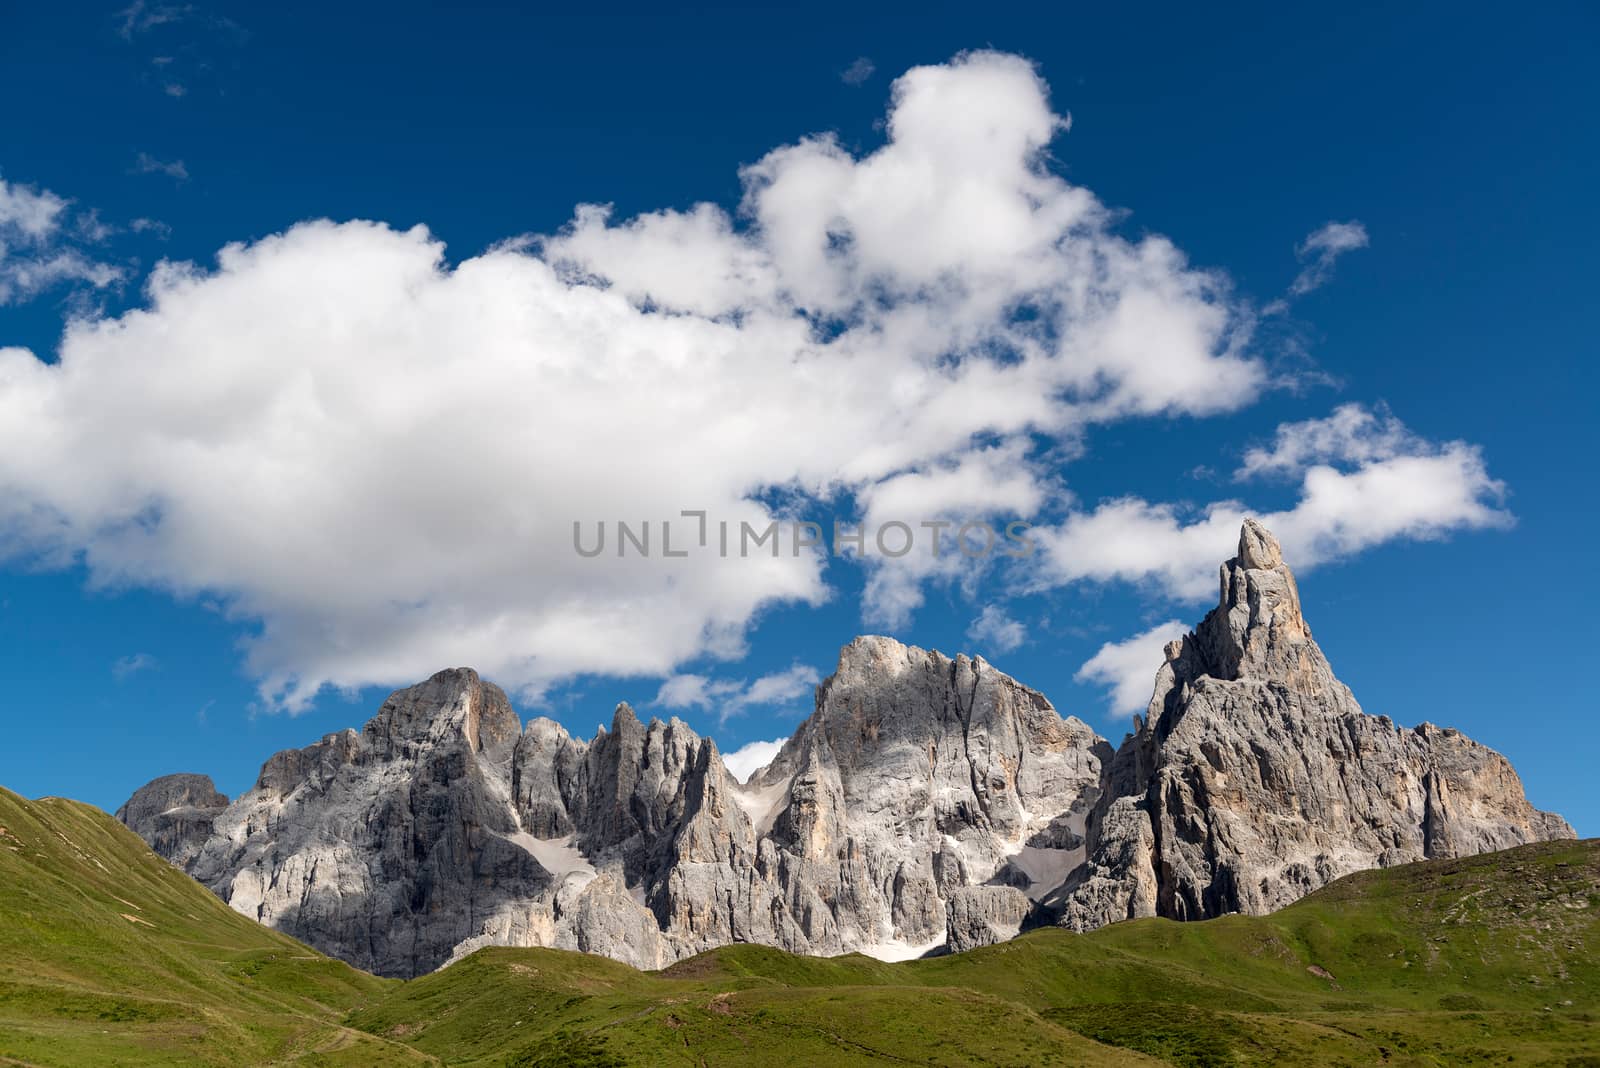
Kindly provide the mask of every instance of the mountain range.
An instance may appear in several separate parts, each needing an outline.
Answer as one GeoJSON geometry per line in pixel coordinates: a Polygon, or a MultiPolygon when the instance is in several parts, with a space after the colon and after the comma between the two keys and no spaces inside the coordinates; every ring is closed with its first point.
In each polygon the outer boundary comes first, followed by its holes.
{"type": "Polygon", "coordinates": [[[1574,837],[1564,820],[1533,808],[1505,758],[1453,730],[1366,714],[1334,674],[1305,621],[1293,575],[1271,533],[1246,520],[1236,556],[1220,567],[1218,604],[1188,636],[1167,645],[1148,711],[1118,747],[984,660],[917,649],[884,637],[860,637],[843,648],[836,671],[817,688],[815,709],[770,763],[741,784],[727,771],[715,744],[676,720],[643,722],[623,703],[609,727],[585,742],[547,718],[522,723],[503,692],[468,669],[452,669],[391,695],[368,724],[268,758],[254,787],[231,802],[202,774],[167,775],[139,789],[116,817],[238,912],[379,976],[419,977],[485,946],[550,947],[600,954],[640,968],[660,969],[721,946],[752,943],[819,957],[856,952],[891,961],[972,949],[1055,924],[1083,931],[1142,916],[1180,920],[1272,912],[1349,873],[1574,837]]]}
{"type": "Polygon", "coordinates": [[[1600,917],[1600,841],[1539,843],[1467,858],[1426,861],[1351,874],[1266,917],[1230,915],[1198,923],[1142,918],[1080,933],[1048,925],[998,945],[891,964],[855,954],[823,959],[750,944],[723,946],[652,972],[594,955],[541,948],[484,947],[446,967],[408,981],[371,976],[239,915],[106,813],[62,798],[24,799],[0,787],[0,1064],[60,1068],[272,1065],[341,1066],[451,1065],[460,1068],[565,1068],[924,1065],[947,1068],[1144,1065],[1208,1068],[1531,1064],[1594,1068],[1600,1043],[1600,956],[1593,951],[1600,917]]]}

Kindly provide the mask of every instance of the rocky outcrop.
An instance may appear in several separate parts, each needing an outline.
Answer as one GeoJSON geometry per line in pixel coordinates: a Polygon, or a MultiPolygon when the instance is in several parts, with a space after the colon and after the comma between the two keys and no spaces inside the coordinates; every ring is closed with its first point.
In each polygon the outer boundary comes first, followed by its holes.
{"type": "Polygon", "coordinates": [[[978,659],[950,658],[880,637],[863,637],[845,648],[835,674],[819,687],[816,710],[768,767],[751,777],[750,794],[777,799],[772,808],[751,807],[780,863],[792,872],[801,912],[834,918],[842,926],[831,942],[825,929],[818,933],[824,945],[871,948],[882,956],[914,955],[942,945],[959,948],[1016,934],[1034,901],[1041,900],[1081,862],[1084,824],[1097,798],[1102,764],[1112,754],[1106,742],[1076,718],[1062,718],[1046,699],[978,659]],[[977,886],[986,891],[977,897],[963,892],[977,886]]]}
{"type": "Polygon", "coordinates": [[[460,668],[391,695],[361,732],[349,730],[268,759],[254,788],[229,805],[202,776],[171,776],[139,790],[118,817],[238,910],[376,973],[409,977],[487,944],[545,946],[594,952],[653,969],[719,944],[751,941],[811,955],[860,951],[890,960],[993,943],[1052,919],[1081,929],[1135,916],[1198,917],[1275,908],[1348,871],[1425,857],[1459,855],[1572,833],[1559,818],[1532,810],[1506,761],[1455,732],[1425,725],[1410,731],[1362,713],[1312,640],[1292,577],[1271,534],[1247,522],[1237,557],[1223,566],[1220,604],[1191,635],[1168,646],[1148,715],[1116,752],[1088,727],[979,658],[948,657],[877,636],[855,639],[817,692],[815,710],[769,764],[741,785],[727,771],[715,744],[676,720],[642,722],[627,704],[588,742],[544,718],[522,725],[501,690],[460,668]]]}
{"type": "Polygon", "coordinates": [[[1532,808],[1513,769],[1501,756],[1453,731],[1425,724],[1409,730],[1363,712],[1348,689],[1335,677],[1302,614],[1297,585],[1274,537],[1254,521],[1245,521],[1237,556],[1221,569],[1220,603],[1191,634],[1168,645],[1147,714],[1107,767],[1105,790],[1088,827],[1089,860],[1060,895],[1064,923],[1083,930],[1128,917],[1158,915],[1187,920],[1232,912],[1264,913],[1282,906],[1340,876],[1361,869],[1493,850],[1574,833],[1559,817],[1532,808]]]}
{"type": "Polygon", "coordinates": [[[156,852],[180,867],[186,867],[211,837],[215,820],[229,805],[228,797],[218,792],[210,776],[195,774],[173,774],[156,779],[142,787],[118,810],[115,817],[146,840],[156,852]]]}
{"type": "Polygon", "coordinates": [[[550,876],[514,838],[519,831],[505,781],[522,725],[502,692],[469,671],[456,669],[391,696],[363,730],[331,734],[306,749],[282,752],[266,761],[256,785],[216,819],[213,836],[186,868],[236,909],[368,970],[397,976],[425,972],[447,960],[456,945],[478,933],[481,918],[508,900],[535,895],[549,886],[550,876]]]}

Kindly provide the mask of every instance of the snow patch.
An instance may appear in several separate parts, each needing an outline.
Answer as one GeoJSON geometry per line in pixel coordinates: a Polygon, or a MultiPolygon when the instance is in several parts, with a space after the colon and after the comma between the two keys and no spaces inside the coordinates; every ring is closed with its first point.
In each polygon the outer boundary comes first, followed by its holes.
{"type": "Polygon", "coordinates": [[[892,938],[860,947],[855,951],[885,962],[897,962],[917,959],[946,943],[946,935],[941,935],[926,943],[920,944],[910,943],[902,939],[892,938]]]}
{"type": "Polygon", "coordinates": [[[1085,860],[1085,848],[1067,849],[1023,846],[1019,851],[1008,858],[1010,865],[1023,873],[1029,880],[1027,894],[1033,901],[1041,901],[1053,890],[1063,884],[1074,869],[1080,866],[1085,860]]]}
{"type": "Polygon", "coordinates": [[[560,839],[539,839],[528,833],[519,831],[505,836],[510,841],[522,848],[531,855],[559,882],[570,876],[577,876],[579,885],[585,885],[597,875],[596,869],[577,847],[573,835],[560,839]]]}
{"type": "Polygon", "coordinates": [[[786,798],[793,781],[791,777],[771,786],[759,789],[736,785],[731,792],[737,804],[744,810],[755,829],[757,837],[765,836],[770,830],[779,809],[786,798]]]}

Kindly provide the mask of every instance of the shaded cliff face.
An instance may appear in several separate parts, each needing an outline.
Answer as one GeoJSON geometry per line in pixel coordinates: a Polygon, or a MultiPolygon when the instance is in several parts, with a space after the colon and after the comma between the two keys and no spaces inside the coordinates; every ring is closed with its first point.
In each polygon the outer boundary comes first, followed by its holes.
{"type": "Polygon", "coordinates": [[[1220,601],[1191,635],[1168,645],[1146,718],[1118,751],[1089,828],[1089,862],[1062,892],[1063,922],[1082,930],[1132,916],[1162,915],[1177,919],[1272,911],[1348,872],[1427,858],[1465,855],[1574,834],[1562,819],[1529,806],[1517,775],[1500,755],[1447,728],[1399,729],[1386,717],[1367,716],[1330,668],[1304,619],[1294,578],[1270,532],[1247,520],[1237,556],[1222,566],[1220,601]]]}
{"type": "Polygon", "coordinates": [[[855,950],[891,959],[1006,940],[1028,924],[1057,920],[1082,929],[1147,914],[1183,919],[1276,908],[1348,871],[1428,857],[1468,854],[1572,833],[1561,819],[1532,809],[1505,760],[1455,732],[1425,725],[1409,731],[1362,712],[1312,640],[1293,579],[1271,534],[1247,522],[1237,557],[1222,567],[1220,603],[1190,636],[1168,647],[1147,718],[1116,752],[1085,725],[985,662],[865,636],[843,648],[836,672],[818,688],[815,710],[768,766],[741,785],[728,774],[715,745],[676,720],[642,722],[626,704],[592,741],[577,740],[550,719],[521,725],[501,690],[460,668],[391,695],[368,725],[268,759],[255,787],[230,805],[202,776],[167,776],[138,791],[118,817],[238,910],[380,975],[415,976],[485,944],[548,946],[600,953],[651,969],[718,945],[744,941],[826,956],[855,950]]]}
{"type": "Polygon", "coordinates": [[[454,670],[392,695],[362,731],[335,733],[304,749],[281,752],[265,762],[257,784],[216,819],[213,836],[185,868],[237,910],[378,974],[409,975],[430,970],[447,960],[456,945],[477,932],[480,915],[508,899],[537,895],[548,886],[549,876],[515,839],[518,828],[504,781],[521,725],[502,692],[467,670],[454,670]]]}

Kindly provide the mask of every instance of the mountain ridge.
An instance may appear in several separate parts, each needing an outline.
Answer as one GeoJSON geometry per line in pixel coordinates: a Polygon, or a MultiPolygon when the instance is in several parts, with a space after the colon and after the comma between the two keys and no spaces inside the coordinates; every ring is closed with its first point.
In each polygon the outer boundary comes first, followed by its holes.
{"type": "Polygon", "coordinates": [[[892,964],[861,956],[807,957],[752,944],[720,946],[650,973],[591,954],[541,948],[484,947],[445,968],[406,982],[374,978],[239,915],[100,809],[60,798],[31,801],[0,791],[0,1061],[59,1066],[273,1063],[319,1065],[685,1065],[926,1063],[939,1065],[1164,1064],[1201,1068],[1229,1065],[1428,1065],[1481,1062],[1588,1065],[1596,1045],[1600,958],[1591,951],[1600,914],[1600,840],[1540,843],[1464,858],[1420,862],[1347,876],[1268,917],[1226,916],[1193,924],[1146,918],[1080,934],[1053,926],[970,952],[892,964]]]}
{"type": "Polygon", "coordinates": [[[522,725],[502,691],[469,669],[450,669],[390,696],[362,732],[344,731],[268,759],[254,788],[220,809],[208,781],[166,776],[135,793],[118,817],[236,909],[380,975],[419,975],[485,945],[542,945],[600,953],[643,968],[662,967],[719,945],[754,942],[809,955],[859,951],[890,960],[990,944],[1051,922],[1083,930],[1142,915],[1192,919],[1235,911],[1269,912],[1351,871],[1573,835],[1563,820],[1531,808],[1510,765],[1490,749],[1426,724],[1408,733],[1362,711],[1315,644],[1277,541],[1255,521],[1245,521],[1237,555],[1220,567],[1219,604],[1189,635],[1167,647],[1148,712],[1118,747],[980,657],[948,656],[879,636],[861,636],[842,648],[837,670],[816,689],[816,710],[744,785],[728,774],[715,744],[677,720],[641,722],[627,703],[587,742],[542,717],[522,725]]]}

